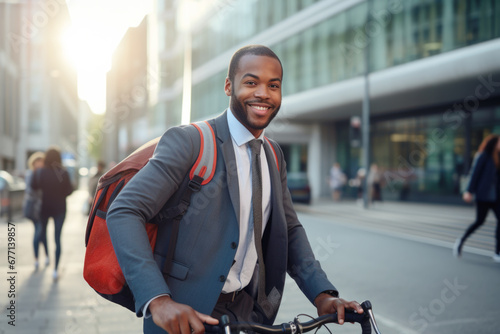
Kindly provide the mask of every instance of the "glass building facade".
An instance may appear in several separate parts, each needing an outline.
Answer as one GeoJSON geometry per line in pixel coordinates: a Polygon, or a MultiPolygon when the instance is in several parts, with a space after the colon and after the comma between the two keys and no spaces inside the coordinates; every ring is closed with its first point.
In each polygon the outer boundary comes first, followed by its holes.
{"type": "MultiPolygon", "coordinates": [[[[384,198],[394,200],[409,200],[451,203],[458,203],[463,182],[477,150],[483,138],[492,133],[500,134],[500,105],[480,108],[473,113],[447,118],[445,112],[431,113],[427,110],[420,110],[404,117],[392,115],[372,120],[370,139],[371,161],[378,164],[384,172],[384,198]],[[473,148],[467,153],[467,145],[473,148]]],[[[339,144],[338,159],[348,175],[353,177],[361,166],[360,159],[360,148],[350,146],[349,123],[340,121],[336,126],[337,140],[339,144]]]]}
{"type": "MultiPolygon", "coordinates": [[[[321,6],[326,9],[338,4],[329,0],[236,0],[232,1],[218,1],[215,13],[192,34],[192,70],[203,67],[221,55],[230,52],[249,41],[272,40],[268,45],[276,52],[282,61],[284,69],[283,97],[288,97],[375,73],[498,39],[500,35],[500,2],[495,0],[390,0],[350,1],[353,5],[307,25],[296,33],[288,34],[279,31],[279,27],[321,6]],[[272,38],[276,30],[281,37],[272,38]],[[368,51],[368,64],[364,59],[368,51]]],[[[396,199],[409,184],[412,191],[407,198],[417,200],[431,199],[434,195],[444,202],[455,202],[460,189],[460,181],[467,172],[473,155],[483,136],[491,132],[500,133],[500,103],[496,96],[464,114],[452,115],[446,111],[454,104],[444,100],[439,104],[409,107],[405,110],[372,115],[370,137],[371,161],[376,161],[386,172],[386,197],[396,199]]],[[[191,116],[193,120],[203,119],[227,108],[228,100],[222,91],[227,67],[218,67],[209,75],[193,83],[191,116]]],[[[175,121],[180,121],[181,91],[174,89],[173,83],[182,80],[183,55],[179,48],[162,61],[162,87],[173,93],[160,109],[175,121]]],[[[342,119],[332,118],[331,127],[335,133],[336,157],[351,178],[360,166],[361,149],[350,145],[349,116],[342,119]]],[[[307,144],[281,143],[294,169],[307,172],[307,144]]],[[[165,44],[175,44],[172,36],[176,23],[173,15],[164,30],[165,44]]]]}
{"type": "Polygon", "coordinates": [[[274,25],[290,17],[311,5],[321,0],[303,0],[281,1],[257,0],[238,0],[236,1],[230,1],[230,4],[221,3],[218,8],[219,10],[215,20],[211,20],[206,27],[193,37],[193,67],[199,66],[210,60],[225,51],[234,48],[243,41],[247,40],[274,25]]]}
{"type": "MultiPolygon", "coordinates": [[[[374,72],[500,37],[500,2],[493,0],[427,0],[374,0],[370,2],[364,2],[319,23],[291,37],[272,46],[282,61],[286,77],[283,87],[284,96],[293,94],[362,75],[365,71],[364,48],[370,47],[369,71],[374,72]]],[[[255,35],[318,1],[279,1],[253,0],[249,1],[239,0],[224,10],[221,16],[200,33],[193,36],[193,67],[199,66],[221,53],[234,47],[255,35]]],[[[227,70],[223,70],[193,87],[193,117],[198,118],[210,115],[211,111],[202,107],[208,105],[225,109],[228,100],[213,93],[225,80],[227,70]]],[[[175,66],[177,79],[182,76],[182,59],[178,59],[175,66]]]]}

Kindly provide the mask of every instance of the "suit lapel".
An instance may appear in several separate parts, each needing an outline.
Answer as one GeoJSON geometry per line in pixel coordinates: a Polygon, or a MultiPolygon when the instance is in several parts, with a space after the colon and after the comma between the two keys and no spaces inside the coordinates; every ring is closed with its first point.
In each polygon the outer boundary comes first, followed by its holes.
{"type": "MultiPolygon", "coordinates": [[[[279,245],[277,252],[281,252],[284,248],[281,247],[284,245],[279,243],[283,236],[284,231],[286,231],[286,223],[283,219],[285,216],[283,209],[283,199],[281,178],[280,173],[277,167],[276,158],[269,142],[266,142],[264,146],[267,161],[270,175],[271,191],[271,212],[270,216],[263,239],[263,245],[266,256],[267,252],[267,248],[279,245]]],[[[271,263],[278,259],[275,257],[266,257],[266,263],[271,263]]]]}
{"type": "Polygon", "coordinates": [[[270,175],[271,191],[271,214],[263,238],[264,260],[265,258],[266,268],[272,268],[274,269],[266,272],[266,288],[267,300],[271,308],[271,312],[263,312],[271,323],[272,322],[280,303],[284,280],[282,273],[286,272],[287,236],[287,232],[285,216],[282,205],[283,201],[281,177],[277,164],[276,157],[270,143],[265,139],[264,147],[270,175]]]}
{"type": "Polygon", "coordinates": [[[266,140],[264,140],[264,149],[266,156],[269,171],[270,175],[271,185],[271,192],[272,208],[276,207],[275,206],[275,200],[277,200],[276,195],[281,193],[281,179],[277,164],[276,157],[270,143],[266,140]]]}
{"type": "Polygon", "coordinates": [[[216,128],[218,143],[219,141],[227,173],[227,183],[232,204],[235,211],[238,222],[239,225],[240,221],[240,203],[239,190],[238,175],[234,149],[228,126],[227,119],[227,109],[224,113],[215,119],[216,128]]]}

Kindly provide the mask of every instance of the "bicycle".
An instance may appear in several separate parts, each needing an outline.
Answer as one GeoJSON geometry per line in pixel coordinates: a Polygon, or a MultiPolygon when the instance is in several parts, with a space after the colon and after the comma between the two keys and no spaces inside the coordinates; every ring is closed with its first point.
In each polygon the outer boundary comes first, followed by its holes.
{"type": "MultiPolygon", "coordinates": [[[[215,326],[211,325],[205,325],[206,333],[219,334],[231,334],[243,331],[250,331],[262,334],[300,334],[311,331],[329,323],[338,323],[336,313],[314,318],[309,321],[301,323],[296,316],[293,321],[279,325],[272,325],[272,326],[255,323],[245,323],[241,322],[230,323],[228,316],[224,315],[221,319],[220,325],[215,326]]],[[[344,320],[346,322],[355,322],[360,324],[362,330],[362,334],[371,334],[372,326],[376,334],[381,334],[375,319],[370,301],[364,301],[361,305],[365,313],[360,314],[346,310],[344,320]]]]}

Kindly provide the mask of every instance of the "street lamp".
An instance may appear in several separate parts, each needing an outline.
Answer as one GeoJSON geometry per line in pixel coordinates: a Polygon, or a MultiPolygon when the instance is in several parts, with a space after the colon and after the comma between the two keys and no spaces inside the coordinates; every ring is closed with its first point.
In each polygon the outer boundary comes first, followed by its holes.
{"type": "MultiPolygon", "coordinates": [[[[364,76],[364,96],[362,106],[362,146],[363,150],[362,157],[362,165],[364,165],[367,173],[369,172],[370,158],[370,144],[369,140],[370,130],[370,95],[369,76],[370,68],[369,70],[370,43],[367,43],[364,49],[364,65],[365,69],[364,76]]],[[[369,206],[368,176],[363,179],[363,205],[365,209],[369,206]]],[[[366,13],[366,22],[368,22],[370,13],[372,9],[372,0],[367,0],[368,7],[366,13]]]]}
{"type": "Polygon", "coordinates": [[[196,4],[191,0],[186,0],[181,2],[178,11],[178,27],[183,36],[184,54],[183,79],[183,92],[182,101],[181,124],[189,124],[191,121],[191,106],[192,84],[192,47],[191,38],[192,40],[191,32],[193,16],[193,12],[196,12],[196,4]]]}

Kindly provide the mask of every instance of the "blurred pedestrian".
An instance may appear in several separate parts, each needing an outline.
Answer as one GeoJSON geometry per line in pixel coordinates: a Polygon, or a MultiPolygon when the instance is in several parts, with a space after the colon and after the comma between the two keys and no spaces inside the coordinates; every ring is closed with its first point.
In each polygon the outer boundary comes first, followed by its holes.
{"type": "Polygon", "coordinates": [[[34,235],[33,242],[35,261],[35,269],[39,269],[39,247],[40,243],[44,246],[46,257],[45,264],[49,265],[49,258],[47,245],[46,234],[42,226],[40,218],[42,197],[42,193],[41,189],[35,190],[31,187],[31,181],[36,171],[44,166],[44,160],[45,154],[42,152],[34,152],[29,158],[27,162],[29,169],[26,174],[25,178],[26,182],[26,186],[23,207],[23,212],[24,216],[32,221],[34,225],[34,235]]]}
{"type": "Polygon", "coordinates": [[[372,162],[367,178],[367,182],[369,191],[370,199],[370,203],[374,203],[376,201],[382,201],[382,175],[377,164],[372,162]]]}
{"type": "Polygon", "coordinates": [[[36,190],[39,189],[42,191],[41,219],[42,229],[42,233],[45,234],[48,221],[51,216],[54,221],[55,241],[56,245],[55,260],[55,266],[53,274],[54,281],[58,278],[58,268],[61,252],[61,234],[66,212],[66,197],[72,193],[73,189],[68,172],[62,165],[61,154],[57,148],[49,148],[45,154],[44,166],[35,172],[31,182],[31,187],[36,190]]]}
{"type": "Polygon", "coordinates": [[[334,163],[330,170],[329,180],[329,184],[331,191],[332,195],[332,199],[335,201],[339,201],[341,197],[342,191],[342,189],[346,182],[346,176],[342,171],[339,163],[334,163]]]}
{"type": "Polygon", "coordinates": [[[408,179],[406,177],[402,182],[401,188],[400,190],[399,197],[400,201],[407,201],[409,197],[410,193],[410,183],[408,179]]]}
{"type": "Polygon", "coordinates": [[[463,200],[468,203],[472,203],[474,195],[476,204],[476,221],[469,226],[462,237],[456,240],[453,250],[453,254],[457,257],[461,255],[462,248],[467,238],[477,230],[485,221],[489,210],[493,211],[497,219],[496,238],[496,249],[493,258],[495,262],[500,262],[500,139],[500,135],[492,134],[484,138],[475,157],[468,185],[463,195],[463,200]]]}
{"type": "Polygon", "coordinates": [[[98,182],[101,176],[104,174],[106,165],[105,165],[104,161],[99,160],[97,164],[97,169],[96,173],[89,178],[88,185],[88,191],[89,195],[88,200],[88,210],[87,214],[89,214],[91,209],[92,204],[97,188],[98,182]]]}
{"type": "Polygon", "coordinates": [[[364,180],[366,176],[366,172],[365,168],[359,168],[356,174],[355,178],[349,180],[349,186],[355,189],[356,191],[356,200],[357,204],[362,204],[363,196],[363,186],[364,180]]]}

